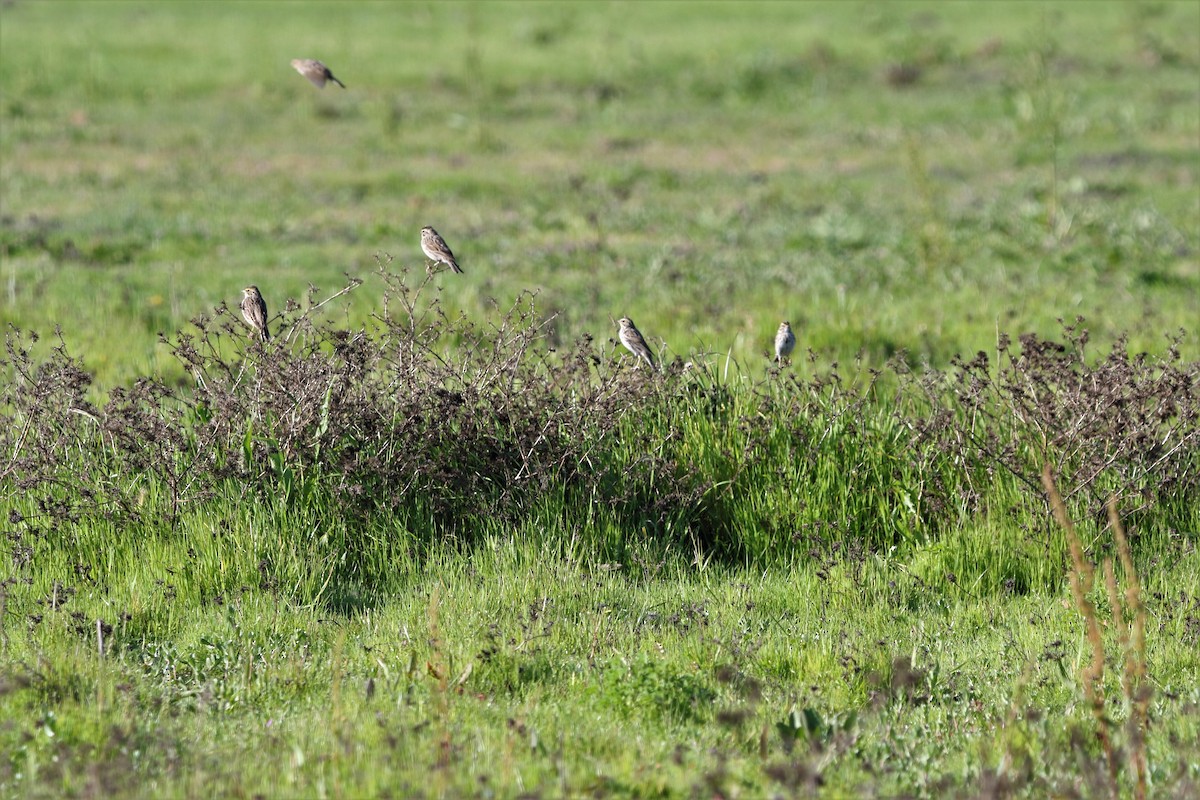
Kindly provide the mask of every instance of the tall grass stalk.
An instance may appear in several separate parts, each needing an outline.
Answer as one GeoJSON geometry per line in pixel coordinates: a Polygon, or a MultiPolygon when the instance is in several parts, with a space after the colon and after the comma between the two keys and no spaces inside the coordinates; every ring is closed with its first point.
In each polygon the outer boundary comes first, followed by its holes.
{"type": "Polygon", "coordinates": [[[1125,747],[1117,745],[1118,731],[1106,710],[1108,700],[1104,686],[1106,652],[1100,616],[1090,597],[1095,581],[1095,566],[1085,554],[1083,545],[1054,481],[1050,466],[1046,463],[1041,475],[1054,518],[1066,534],[1071,561],[1070,584],[1077,611],[1084,622],[1086,638],[1091,649],[1091,661],[1081,669],[1082,686],[1095,723],[1095,734],[1104,755],[1110,797],[1116,800],[1121,796],[1120,770],[1123,753],[1131,773],[1135,798],[1142,800],[1147,796],[1147,778],[1149,767],[1146,746],[1147,713],[1151,690],[1146,684],[1147,676],[1145,656],[1145,610],[1141,600],[1141,591],[1126,535],[1118,516],[1115,497],[1106,505],[1126,585],[1123,598],[1119,592],[1112,559],[1106,557],[1101,565],[1112,619],[1107,624],[1115,633],[1121,652],[1122,676],[1120,682],[1128,719],[1125,747]]]}

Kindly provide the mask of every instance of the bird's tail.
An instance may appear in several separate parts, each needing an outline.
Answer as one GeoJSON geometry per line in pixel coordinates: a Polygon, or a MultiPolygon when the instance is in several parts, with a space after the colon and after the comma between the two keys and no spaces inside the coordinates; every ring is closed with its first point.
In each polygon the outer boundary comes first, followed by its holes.
{"type": "Polygon", "coordinates": [[[346,87],[342,82],[331,74],[328,78],[334,82],[342,88],[345,89],[346,87]]]}
{"type": "Polygon", "coordinates": [[[453,272],[458,274],[462,274],[463,270],[459,266],[455,260],[450,260],[449,264],[453,272]]]}

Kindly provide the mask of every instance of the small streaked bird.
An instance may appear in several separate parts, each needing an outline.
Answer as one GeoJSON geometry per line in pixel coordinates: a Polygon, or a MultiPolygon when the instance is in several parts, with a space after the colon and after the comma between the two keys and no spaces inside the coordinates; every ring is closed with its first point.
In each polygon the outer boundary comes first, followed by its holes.
{"type": "Polygon", "coordinates": [[[421,249],[427,257],[436,263],[445,263],[456,273],[464,272],[459,266],[451,250],[444,240],[432,226],[424,226],[421,231],[421,249]]]}
{"type": "Polygon", "coordinates": [[[774,362],[781,363],[785,359],[789,358],[794,349],[796,342],[795,336],[788,321],[784,321],[780,325],[776,334],[774,343],[775,355],[774,362]]]}
{"type": "Polygon", "coordinates": [[[626,348],[637,357],[643,360],[653,369],[655,365],[653,355],[644,338],[631,319],[624,317],[618,320],[619,328],[619,339],[626,348]]]}
{"type": "Polygon", "coordinates": [[[331,72],[321,61],[313,59],[293,59],[290,63],[293,68],[318,88],[324,88],[327,81],[332,81],[344,89],[345,85],[337,78],[331,72]]]}
{"type": "Polygon", "coordinates": [[[270,335],[267,325],[267,309],[264,299],[256,286],[249,286],[243,289],[244,296],[241,302],[241,312],[246,321],[258,334],[260,340],[264,342],[269,341],[270,335]]]}

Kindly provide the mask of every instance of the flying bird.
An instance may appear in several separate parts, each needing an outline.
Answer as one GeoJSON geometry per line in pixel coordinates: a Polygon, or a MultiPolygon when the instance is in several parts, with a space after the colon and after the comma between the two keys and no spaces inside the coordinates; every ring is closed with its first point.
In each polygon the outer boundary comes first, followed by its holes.
{"type": "Polygon", "coordinates": [[[243,288],[244,297],[241,302],[241,311],[244,318],[251,328],[257,332],[261,341],[269,341],[270,335],[267,325],[267,308],[264,300],[258,288],[254,285],[243,288]]]}
{"type": "Polygon", "coordinates": [[[781,363],[785,359],[789,358],[794,349],[796,342],[795,336],[788,321],[784,321],[780,325],[776,334],[774,343],[775,355],[774,362],[781,363]]]}
{"type": "Polygon", "coordinates": [[[421,247],[426,257],[436,263],[445,263],[456,273],[462,273],[463,271],[458,264],[451,250],[444,240],[432,226],[424,226],[421,231],[421,247]]]}
{"type": "Polygon", "coordinates": [[[643,360],[653,369],[655,365],[653,355],[644,338],[631,319],[624,317],[618,320],[619,328],[619,339],[626,348],[637,357],[643,360]]]}
{"type": "Polygon", "coordinates": [[[345,89],[345,85],[333,75],[331,71],[321,61],[313,59],[292,59],[291,66],[318,88],[324,88],[327,81],[332,81],[345,89]]]}

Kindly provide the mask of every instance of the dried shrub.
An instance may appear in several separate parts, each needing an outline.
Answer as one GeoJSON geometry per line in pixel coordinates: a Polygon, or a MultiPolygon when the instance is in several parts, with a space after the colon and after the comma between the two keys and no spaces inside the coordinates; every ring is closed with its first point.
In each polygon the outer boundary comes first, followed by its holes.
{"type": "Polygon", "coordinates": [[[654,523],[695,498],[684,478],[659,450],[648,445],[638,457],[627,416],[648,414],[661,405],[666,383],[680,378],[615,365],[610,353],[585,336],[563,353],[549,345],[552,320],[540,317],[528,292],[488,327],[443,312],[433,274],[389,271],[390,259],[379,259],[383,309],[372,318],[373,329],[343,330],[316,313],[324,304],[355,289],[362,282],[351,278],[343,289],[319,304],[311,290],[306,311],[289,301],[270,343],[253,340],[226,306],[193,321],[194,329],[162,340],[194,380],[182,391],[152,378],[114,392],[101,410],[86,401],[91,378],[61,344],[44,364],[34,365],[18,331],[9,332],[7,366],[17,377],[0,398],[9,425],[0,439],[9,458],[0,468],[6,491],[28,491],[48,512],[53,501],[137,519],[154,510],[170,520],[224,491],[270,503],[305,504],[316,498],[333,499],[340,513],[362,516],[403,507],[445,522],[482,515],[515,516],[553,485],[586,492],[654,523]]]}
{"type": "Polygon", "coordinates": [[[1033,334],[1022,335],[1015,353],[1005,335],[999,336],[997,366],[983,351],[968,361],[957,357],[949,371],[928,370],[919,377],[909,376],[902,393],[926,401],[907,408],[906,423],[959,474],[973,497],[983,498],[998,472],[1007,472],[1041,501],[1043,487],[1032,477],[1047,463],[1059,477],[1065,501],[1092,519],[1104,519],[1104,506],[1113,495],[1122,500],[1131,516],[1157,503],[1192,503],[1200,491],[1200,363],[1182,361],[1179,350],[1182,332],[1172,340],[1165,358],[1128,354],[1124,337],[1115,342],[1108,355],[1092,363],[1084,355],[1089,334],[1077,324],[1064,327],[1064,342],[1045,340],[1033,334]]]}
{"type": "Polygon", "coordinates": [[[27,333],[10,326],[5,345],[6,357],[0,365],[10,376],[0,396],[0,408],[7,424],[0,425],[0,447],[6,459],[0,466],[0,482],[9,497],[24,495],[32,499],[33,513],[57,520],[70,521],[77,518],[81,505],[89,505],[102,494],[95,472],[75,472],[78,453],[94,453],[102,461],[107,454],[99,445],[100,412],[86,399],[92,380],[79,359],[71,356],[60,336],[46,361],[35,364],[28,349],[40,339],[36,333],[27,333]]]}

